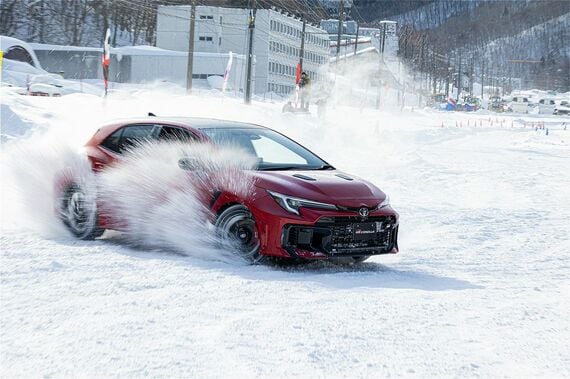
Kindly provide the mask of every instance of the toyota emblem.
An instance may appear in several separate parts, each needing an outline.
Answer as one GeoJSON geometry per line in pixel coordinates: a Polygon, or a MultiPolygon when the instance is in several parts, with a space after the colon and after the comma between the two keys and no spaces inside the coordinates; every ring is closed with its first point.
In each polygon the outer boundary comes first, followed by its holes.
{"type": "Polygon", "coordinates": [[[360,216],[364,218],[368,217],[369,213],[369,212],[368,208],[363,207],[361,208],[360,208],[358,212],[360,216]]]}

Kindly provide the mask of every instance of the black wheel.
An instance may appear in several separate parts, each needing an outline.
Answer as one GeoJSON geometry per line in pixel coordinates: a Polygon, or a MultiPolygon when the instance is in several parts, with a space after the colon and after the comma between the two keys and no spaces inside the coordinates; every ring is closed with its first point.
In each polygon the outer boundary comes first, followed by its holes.
{"type": "Polygon", "coordinates": [[[94,199],[90,199],[82,189],[77,184],[72,184],[67,187],[63,193],[61,201],[60,216],[64,224],[71,233],[76,237],[83,240],[90,240],[98,237],[102,235],[105,230],[97,226],[97,214],[96,205],[94,199]]]}
{"type": "Polygon", "coordinates": [[[222,247],[233,250],[242,258],[250,263],[256,263],[260,262],[262,257],[259,253],[260,247],[260,241],[255,221],[252,214],[247,207],[238,204],[231,206],[222,212],[218,217],[215,224],[217,233],[220,238],[222,243],[222,247]]]}

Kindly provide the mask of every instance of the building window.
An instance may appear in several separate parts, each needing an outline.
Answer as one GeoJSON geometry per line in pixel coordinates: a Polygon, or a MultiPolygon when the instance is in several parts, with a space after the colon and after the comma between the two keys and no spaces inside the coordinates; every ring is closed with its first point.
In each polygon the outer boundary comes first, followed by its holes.
{"type": "Polygon", "coordinates": [[[200,19],[203,20],[213,20],[213,16],[209,15],[200,15],[200,19]]]}
{"type": "Polygon", "coordinates": [[[212,42],[213,40],[214,39],[210,36],[199,36],[199,41],[203,41],[212,42]]]}

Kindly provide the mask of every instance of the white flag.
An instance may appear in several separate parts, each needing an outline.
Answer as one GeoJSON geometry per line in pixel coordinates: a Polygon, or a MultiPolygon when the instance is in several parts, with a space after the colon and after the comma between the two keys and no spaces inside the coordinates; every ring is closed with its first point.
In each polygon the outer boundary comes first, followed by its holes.
{"type": "Polygon", "coordinates": [[[223,91],[224,93],[227,87],[227,83],[229,79],[230,74],[233,60],[233,55],[231,51],[229,53],[229,57],[228,61],[224,75],[223,91]]]}

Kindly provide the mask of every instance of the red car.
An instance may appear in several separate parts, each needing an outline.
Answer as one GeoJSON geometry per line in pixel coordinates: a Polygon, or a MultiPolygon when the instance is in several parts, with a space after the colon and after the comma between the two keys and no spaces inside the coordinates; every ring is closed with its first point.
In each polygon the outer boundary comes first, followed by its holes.
{"type": "MultiPolygon", "coordinates": [[[[257,158],[258,165],[252,173],[255,177],[255,190],[245,198],[213,188],[207,190],[208,206],[214,216],[212,221],[221,236],[233,241],[237,252],[250,261],[256,261],[265,256],[270,256],[301,261],[317,259],[342,258],[351,262],[361,262],[373,255],[397,253],[398,215],[390,206],[387,195],[370,183],[338,170],[305,148],[276,131],[253,124],[198,118],[165,118],[149,117],[118,122],[100,128],[86,144],[86,152],[94,172],[104,170],[108,165],[118,161],[125,150],[142,141],[179,140],[218,145],[237,145],[257,158]]],[[[114,223],[113,214],[104,217],[85,205],[84,194],[79,185],[69,180],[58,184],[57,192],[62,195],[58,210],[65,225],[77,238],[90,239],[100,236],[105,229],[120,229],[120,223],[114,223]],[[87,222],[90,217],[96,222],[87,222]]],[[[179,161],[180,169],[192,169],[186,157],[179,161]]]]}

